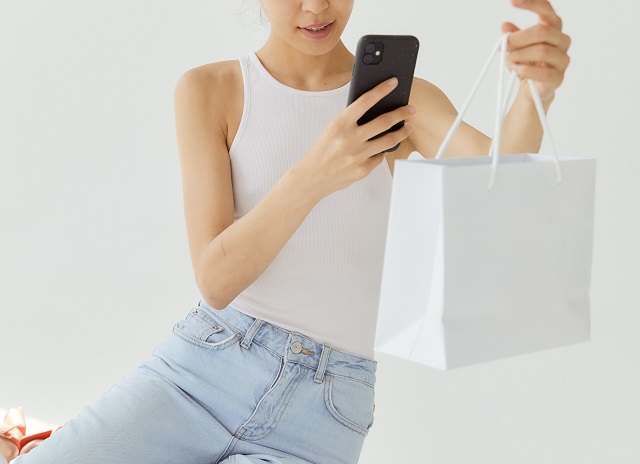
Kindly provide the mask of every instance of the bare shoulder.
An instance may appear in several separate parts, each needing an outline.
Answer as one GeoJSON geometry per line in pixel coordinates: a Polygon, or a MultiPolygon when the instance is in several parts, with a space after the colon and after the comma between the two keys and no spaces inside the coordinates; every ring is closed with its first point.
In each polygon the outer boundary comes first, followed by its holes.
{"type": "Polygon", "coordinates": [[[175,85],[174,94],[174,100],[177,111],[178,106],[189,108],[192,114],[196,113],[206,118],[217,126],[224,134],[226,138],[235,135],[234,128],[241,117],[243,101],[243,84],[241,68],[238,60],[230,60],[205,64],[191,69],[182,74],[175,85]]]}
{"type": "MultiPolygon", "coordinates": [[[[459,113],[444,92],[435,85],[421,78],[414,78],[409,102],[416,107],[416,113],[407,120],[413,124],[414,129],[409,138],[416,150],[427,158],[434,156],[459,113]]],[[[443,156],[475,156],[486,153],[490,139],[485,135],[466,123],[462,122],[443,156]]]]}
{"type": "Polygon", "coordinates": [[[238,60],[229,60],[205,64],[191,69],[180,76],[176,84],[176,91],[198,91],[217,96],[224,96],[231,92],[237,88],[242,88],[242,77],[240,65],[238,60]]]}
{"type": "MultiPolygon", "coordinates": [[[[419,137],[423,139],[436,137],[440,135],[444,129],[450,125],[457,115],[457,111],[449,99],[441,89],[434,84],[422,78],[414,77],[410,97],[410,103],[416,107],[416,112],[410,121],[417,130],[411,137],[419,137]]],[[[424,143],[416,143],[419,145],[424,148],[424,143]]],[[[428,149],[431,151],[432,147],[428,149]]]]}
{"type": "Polygon", "coordinates": [[[438,87],[422,78],[414,77],[412,82],[412,86],[409,103],[416,107],[417,113],[412,117],[406,120],[414,126],[414,131],[402,142],[396,151],[387,153],[386,157],[391,173],[393,174],[395,160],[403,160],[408,158],[412,152],[417,151],[424,155],[430,151],[425,145],[425,132],[430,128],[421,123],[433,119],[434,115],[440,112],[437,108],[442,105],[442,99],[448,100],[444,94],[438,87]]]}
{"type": "Polygon", "coordinates": [[[434,84],[422,78],[414,77],[413,79],[410,100],[411,104],[429,107],[433,110],[436,110],[456,113],[455,109],[448,98],[442,90],[434,84]]]}
{"type": "Polygon", "coordinates": [[[425,157],[432,157],[437,149],[438,145],[447,129],[455,118],[457,114],[455,108],[442,90],[432,83],[422,78],[414,77],[410,97],[410,103],[416,107],[416,112],[408,121],[415,127],[408,139],[416,150],[425,157]]]}

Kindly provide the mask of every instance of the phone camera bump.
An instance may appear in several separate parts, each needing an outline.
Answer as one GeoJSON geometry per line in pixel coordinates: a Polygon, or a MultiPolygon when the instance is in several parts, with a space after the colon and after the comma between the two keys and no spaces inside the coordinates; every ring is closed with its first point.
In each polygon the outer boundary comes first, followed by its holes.
{"type": "Polygon", "coordinates": [[[364,50],[363,63],[367,65],[375,64],[379,64],[382,60],[383,44],[375,42],[370,42],[365,45],[364,50]]]}

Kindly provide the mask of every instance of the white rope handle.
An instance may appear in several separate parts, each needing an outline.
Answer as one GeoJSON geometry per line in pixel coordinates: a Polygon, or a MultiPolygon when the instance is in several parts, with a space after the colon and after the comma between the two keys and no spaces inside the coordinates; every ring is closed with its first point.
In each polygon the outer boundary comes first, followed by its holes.
{"type": "Polygon", "coordinates": [[[498,42],[492,51],[488,60],[484,66],[479,76],[474,84],[470,93],[448,132],[435,156],[435,159],[440,159],[448,146],[454,134],[458,128],[463,118],[467,111],[470,104],[485,76],[500,46],[500,42],[498,42]]]}
{"type": "MultiPolygon", "coordinates": [[[[491,143],[489,154],[492,158],[492,166],[491,177],[487,186],[488,190],[492,188],[496,178],[502,128],[507,111],[507,107],[512,95],[513,86],[517,78],[516,73],[512,71],[507,90],[505,93],[503,79],[506,64],[507,44],[509,33],[502,36],[493,49],[488,60],[483,68],[463,106],[444,139],[434,158],[439,160],[448,146],[468,109],[470,103],[476,93],[496,55],[500,52],[500,69],[495,126],[495,133],[491,143]]],[[[556,168],[556,175],[558,184],[562,184],[562,175],[556,148],[553,142],[541,99],[538,91],[533,81],[529,80],[532,97],[542,126],[551,146],[556,168]]]]}

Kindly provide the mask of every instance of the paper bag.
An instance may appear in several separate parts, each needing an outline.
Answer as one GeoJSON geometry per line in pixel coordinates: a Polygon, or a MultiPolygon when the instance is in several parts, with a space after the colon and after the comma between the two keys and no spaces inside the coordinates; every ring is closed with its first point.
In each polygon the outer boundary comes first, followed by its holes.
{"type": "MultiPolygon", "coordinates": [[[[499,147],[496,143],[491,157],[441,158],[442,146],[437,159],[397,160],[395,164],[374,350],[383,353],[440,369],[450,369],[590,340],[590,285],[594,214],[595,160],[576,156],[560,158],[537,154],[497,155],[499,147]]],[[[504,118],[504,101],[499,101],[498,110],[504,118]]]]}

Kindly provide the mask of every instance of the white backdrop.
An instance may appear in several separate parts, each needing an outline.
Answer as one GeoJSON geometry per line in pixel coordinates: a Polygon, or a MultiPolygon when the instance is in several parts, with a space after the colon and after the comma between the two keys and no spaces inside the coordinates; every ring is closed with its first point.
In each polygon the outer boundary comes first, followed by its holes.
{"type": "MultiPolygon", "coordinates": [[[[28,414],[52,423],[63,423],[127,374],[169,335],[173,323],[199,301],[192,273],[183,216],[181,184],[173,117],[173,87],[182,72],[204,63],[234,58],[259,48],[268,32],[248,0],[219,1],[83,0],[0,0],[0,351],[0,408],[22,405],[28,414]]],[[[374,464],[393,462],[442,463],[631,463],[640,461],[640,447],[635,440],[640,430],[639,311],[640,218],[635,200],[640,194],[638,178],[640,143],[635,111],[640,105],[637,56],[639,4],[628,0],[596,1],[554,0],[572,40],[572,63],[548,117],[561,153],[597,157],[598,171],[592,303],[592,342],[448,372],[437,371],[377,354],[376,421],[367,439],[360,462],[374,464]]],[[[352,21],[344,37],[350,50],[364,33],[416,34],[422,45],[416,74],[439,85],[459,108],[500,32],[500,24],[508,19],[524,27],[534,24],[536,16],[511,7],[508,0],[357,0],[352,21]]],[[[493,85],[486,85],[467,120],[490,135],[494,100],[493,85]]]]}

